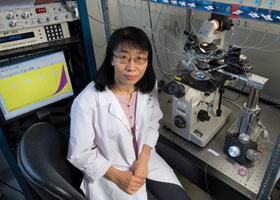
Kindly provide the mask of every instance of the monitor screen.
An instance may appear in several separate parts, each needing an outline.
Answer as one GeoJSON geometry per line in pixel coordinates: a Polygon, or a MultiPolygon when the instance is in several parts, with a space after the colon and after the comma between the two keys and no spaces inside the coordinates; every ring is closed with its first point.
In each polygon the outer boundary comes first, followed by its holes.
{"type": "Polygon", "coordinates": [[[20,62],[0,67],[0,107],[5,119],[9,120],[34,110],[58,101],[64,99],[73,95],[73,91],[67,67],[67,63],[63,51],[57,52],[41,56],[20,62]]]}

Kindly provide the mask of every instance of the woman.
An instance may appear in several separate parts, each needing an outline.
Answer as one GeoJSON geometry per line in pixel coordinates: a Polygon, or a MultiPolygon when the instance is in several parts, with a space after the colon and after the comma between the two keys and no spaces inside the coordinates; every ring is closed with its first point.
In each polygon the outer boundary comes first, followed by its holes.
{"type": "Polygon", "coordinates": [[[181,199],[189,199],[180,184],[173,171],[161,157],[156,153],[155,148],[158,138],[159,120],[163,117],[159,106],[155,76],[152,66],[152,49],[147,35],[140,29],[133,27],[126,27],[115,31],[112,35],[107,47],[105,60],[96,74],[93,81],[80,93],[74,101],[71,110],[71,129],[68,156],[69,161],[83,172],[84,176],[81,187],[87,199],[96,200],[121,200],[132,199],[143,200],[147,199],[146,185],[153,194],[159,199],[181,199]]]}

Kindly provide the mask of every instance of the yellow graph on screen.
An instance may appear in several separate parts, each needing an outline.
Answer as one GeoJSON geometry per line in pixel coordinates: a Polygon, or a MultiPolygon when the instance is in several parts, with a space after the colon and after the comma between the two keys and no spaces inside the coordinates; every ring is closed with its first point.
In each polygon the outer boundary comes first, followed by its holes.
{"type": "Polygon", "coordinates": [[[71,91],[71,87],[64,62],[53,64],[45,67],[36,69],[23,73],[2,79],[0,81],[0,85],[5,86],[0,88],[0,92],[5,103],[8,111],[10,112],[41,101],[65,92],[71,91]]]}

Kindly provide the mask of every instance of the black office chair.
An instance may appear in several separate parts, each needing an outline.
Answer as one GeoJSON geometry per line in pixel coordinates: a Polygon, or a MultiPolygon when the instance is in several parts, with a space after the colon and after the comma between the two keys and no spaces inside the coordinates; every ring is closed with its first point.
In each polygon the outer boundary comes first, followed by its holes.
{"type": "Polygon", "coordinates": [[[68,146],[66,139],[59,133],[53,125],[44,122],[40,122],[31,126],[25,133],[20,142],[17,154],[18,164],[25,178],[30,185],[43,200],[72,200],[86,200],[79,188],[83,175],[83,174],[68,162],[66,158],[68,146]]]}
{"type": "MultiPolygon", "coordinates": [[[[83,174],[68,162],[66,158],[68,146],[66,140],[56,129],[53,125],[44,122],[40,122],[33,125],[29,128],[21,139],[18,149],[17,157],[19,166],[25,178],[30,185],[43,200],[86,200],[79,187],[83,176],[83,174]]],[[[149,200],[156,200],[153,194],[147,189],[148,197],[149,200]]]]}

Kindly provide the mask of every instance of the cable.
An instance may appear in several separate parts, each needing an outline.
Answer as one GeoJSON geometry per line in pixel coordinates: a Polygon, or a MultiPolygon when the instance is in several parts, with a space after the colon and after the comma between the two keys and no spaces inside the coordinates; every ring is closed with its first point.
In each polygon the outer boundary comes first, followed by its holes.
{"type": "Polygon", "coordinates": [[[261,127],[263,129],[264,135],[263,139],[257,144],[259,145],[263,143],[267,142],[273,145],[274,147],[275,144],[270,140],[269,136],[269,132],[268,132],[266,127],[265,127],[261,121],[262,120],[258,120],[257,123],[257,125],[261,127]],[[267,139],[267,141],[264,140],[267,139]]]}
{"type": "Polygon", "coordinates": [[[163,10],[164,5],[162,5],[159,15],[159,16],[156,23],[155,27],[153,31],[156,32],[156,29],[160,18],[163,10]]]}
{"type": "Polygon", "coordinates": [[[194,32],[198,39],[199,39],[199,37],[194,27],[192,22],[193,18],[193,14],[192,12],[190,19],[190,23],[192,31],[194,32]]]}
{"type": "MultiPolygon", "coordinates": [[[[155,50],[156,57],[158,64],[162,71],[163,69],[159,60],[158,54],[157,51],[155,44],[154,34],[153,29],[151,16],[150,3],[148,0],[147,4],[148,2],[147,6],[148,4],[148,9],[149,17],[150,27],[152,31],[152,41],[154,48],[154,52],[155,50]]],[[[170,80],[170,78],[166,76],[167,75],[163,73],[164,77],[170,80]]]]}
{"type": "Polygon", "coordinates": [[[207,193],[210,195],[207,181],[207,170],[208,164],[206,164],[204,172],[205,172],[205,181],[207,193]]]}
{"type": "Polygon", "coordinates": [[[242,49],[246,49],[242,51],[243,53],[248,51],[252,49],[257,49],[258,45],[259,45],[265,40],[267,33],[267,31],[265,31],[263,36],[261,40],[254,46],[241,46],[242,49]]]}
{"type": "Polygon", "coordinates": [[[270,44],[260,47],[256,48],[257,49],[264,49],[265,51],[265,48],[269,47],[277,43],[277,42],[280,38],[280,34],[279,33],[275,40],[270,43],[270,44]]]}
{"type": "MultiPolygon", "coordinates": [[[[94,20],[102,24],[104,24],[104,22],[97,19],[90,15],[87,16],[94,20]]],[[[116,27],[116,28],[120,28],[116,25],[112,24],[109,24],[116,27]]]]}
{"type": "Polygon", "coordinates": [[[239,24],[240,21],[237,17],[235,21],[234,19],[235,22],[234,23],[233,29],[235,30],[233,31],[234,39],[233,44],[236,45],[237,35],[237,29],[238,31],[237,27],[239,24]]]}
{"type": "MultiPolygon", "coordinates": [[[[233,99],[228,98],[230,97],[224,97],[234,102],[238,99],[240,98],[241,94],[242,94],[244,89],[246,85],[246,82],[245,82],[237,97],[233,99]]],[[[239,80],[240,82],[240,79],[239,80]]]]}
{"type": "MultiPolygon", "coordinates": [[[[167,46],[167,33],[170,31],[168,30],[165,34],[164,45],[167,46]]],[[[168,54],[166,51],[166,54],[167,64],[170,69],[169,59],[168,54]]]]}
{"type": "Polygon", "coordinates": [[[205,179],[206,189],[208,194],[211,198],[212,199],[213,199],[210,194],[208,185],[207,176],[207,170],[208,164],[206,164],[204,172],[205,172],[205,179]]]}
{"type": "Polygon", "coordinates": [[[250,112],[247,110],[246,109],[246,114],[249,114],[249,117],[247,119],[247,125],[248,125],[246,130],[246,134],[249,130],[250,127],[252,133],[253,132],[257,129],[255,128],[254,128],[252,123],[253,123],[255,122],[251,120],[253,115],[258,115],[256,113],[260,112],[258,111],[260,110],[253,111],[255,112],[250,112]]]}
{"type": "Polygon", "coordinates": [[[242,106],[241,106],[236,103],[232,101],[228,98],[223,96],[224,99],[230,103],[231,103],[240,109],[242,109],[242,106]]]}
{"type": "MultiPolygon", "coordinates": [[[[252,81],[251,80],[249,74],[246,70],[245,67],[244,67],[241,65],[235,64],[237,63],[230,63],[232,62],[228,63],[228,64],[233,65],[238,68],[242,69],[243,70],[245,74],[248,79],[247,81],[246,79],[246,82],[250,82],[254,87],[254,88],[258,88],[256,84],[257,83],[255,83],[252,81]]],[[[235,73],[231,73],[232,75],[231,76],[237,77],[233,74],[235,73]]],[[[240,74],[239,77],[240,79],[240,74]]]]}
{"type": "Polygon", "coordinates": [[[278,35],[274,41],[273,40],[270,44],[260,47],[254,49],[257,50],[261,50],[266,51],[270,51],[268,48],[267,50],[264,48],[267,48],[276,44],[280,38],[280,34],[278,34],[278,35]]]}
{"type": "MultiPolygon", "coordinates": [[[[99,48],[103,48],[107,43],[107,41],[105,41],[102,45],[98,45],[92,37],[93,42],[95,47],[99,48]]],[[[102,24],[104,24],[104,22],[103,22],[99,20],[98,20],[90,15],[88,15],[89,18],[94,20],[102,24]]],[[[117,27],[116,25],[111,24],[112,26],[116,26],[117,27]]]]}
{"type": "Polygon", "coordinates": [[[254,31],[254,29],[252,29],[245,39],[238,45],[236,46],[241,46],[246,43],[253,33],[254,31]]]}
{"type": "Polygon", "coordinates": [[[22,194],[23,195],[25,194],[21,191],[13,187],[6,183],[2,180],[0,178],[0,182],[6,186],[22,194]]]}

